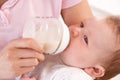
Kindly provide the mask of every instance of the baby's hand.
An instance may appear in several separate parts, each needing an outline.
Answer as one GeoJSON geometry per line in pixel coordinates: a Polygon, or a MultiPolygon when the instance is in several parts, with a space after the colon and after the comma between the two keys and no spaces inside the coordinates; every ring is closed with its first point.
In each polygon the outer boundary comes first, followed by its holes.
{"type": "Polygon", "coordinates": [[[27,74],[23,74],[20,80],[36,80],[35,77],[30,78],[27,74]]]}

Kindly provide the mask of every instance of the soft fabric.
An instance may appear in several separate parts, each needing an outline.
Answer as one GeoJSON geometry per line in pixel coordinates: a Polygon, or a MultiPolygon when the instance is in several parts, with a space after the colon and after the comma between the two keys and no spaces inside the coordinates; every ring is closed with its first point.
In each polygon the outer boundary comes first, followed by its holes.
{"type": "Polygon", "coordinates": [[[79,68],[71,67],[63,64],[59,57],[59,54],[58,56],[56,55],[54,56],[46,56],[46,59],[43,64],[39,64],[36,69],[34,73],[31,74],[34,76],[36,76],[37,80],[92,80],[94,79],[83,70],[79,68]]]}
{"type": "Polygon", "coordinates": [[[50,71],[51,72],[48,72],[46,76],[40,77],[42,78],[38,80],[49,80],[47,79],[52,80],[93,80],[93,78],[91,77],[81,69],[76,68],[72,67],[70,67],[63,65],[56,65],[53,67],[52,68],[50,71]]]}
{"type": "Polygon", "coordinates": [[[30,19],[34,17],[52,17],[59,18],[61,11],[61,9],[63,9],[71,7],[79,3],[82,0],[9,0],[3,4],[0,10],[0,49],[5,46],[6,43],[7,45],[7,42],[13,39],[20,38],[22,35],[23,28],[26,22],[30,19]]]}

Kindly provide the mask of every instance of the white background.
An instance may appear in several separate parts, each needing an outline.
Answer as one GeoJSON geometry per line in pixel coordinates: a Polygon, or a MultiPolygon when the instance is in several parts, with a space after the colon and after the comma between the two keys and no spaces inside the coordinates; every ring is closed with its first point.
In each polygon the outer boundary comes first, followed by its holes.
{"type": "Polygon", "coordinates": [[[96,15],[101,15],[99,16],[103,15],[107,15],[111,14],[116,15],[120,15],[120,0],[88,0],[89,4],[90,4],[91,8],[95,14],[96,15]]]}

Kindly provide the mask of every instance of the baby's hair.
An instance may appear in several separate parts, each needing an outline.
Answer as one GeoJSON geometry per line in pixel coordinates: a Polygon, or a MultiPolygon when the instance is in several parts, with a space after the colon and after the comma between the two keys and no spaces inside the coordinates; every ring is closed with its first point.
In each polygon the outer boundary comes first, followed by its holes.
{"type": "Polygon", "coordinates": [[[4,3],[8,0],[0,0],[0,8],[4,3]]]}
{"type": "MultiPolygon", "coordinates": [[[[98,80],[108,80],[117,75],[120,73],[120,49],[119,47],[118,50],[114,52],[111,60],[107,63],[109,65],[106,67],[106,71],[104,76],[100,78],[95,79],[98,80]]],[[[118,46],[120,47],[120,16],[108,16],[106,19],[107,24],[111,26],[112,26],[114,31],[112,32],[115,32],[116,37],[118,42],[118,46]]]]}

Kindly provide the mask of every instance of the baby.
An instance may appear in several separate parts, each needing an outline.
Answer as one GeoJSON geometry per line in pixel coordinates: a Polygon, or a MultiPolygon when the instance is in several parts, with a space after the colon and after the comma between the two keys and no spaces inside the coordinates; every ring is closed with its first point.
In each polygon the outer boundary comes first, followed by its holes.
{"type": "MultiPolygon", "coordinates": [[[[59,68],[59,71],[62,67],[66,67],[64,65],[71,69],[70,67],[76,67],[77,69],[81,69],[93,79],[85,79],[87,78],[82,79],[83,80],[90,80],[94,79],[99,80],[107,80],[111,78],[120,73],[120,36],[120,17],[116,16],[107,16],[109,17],[101,18],[97,18],[95,17],[85,21],[83,23],[75,25],[69,26],[70,34],[70,42],[68,46],[64,51],[57,55],[51,56],[46,56],[46,58],[45,62],[39,64],[33,72],[32,75],[36,77],[37,80],[43,80],[42,76],[47,78],[44,80],[51,80],[49,76],[47,79],[48,74],[50,77],[51,73],[53,75],[55,71],[52,71],[52,69],[56,69],[59,68]],[[60,66],[58,65],[62,65],[63,66],[60,66]]],[[[22,77],[21,80],[35,80],[35,78],[29,78],[27,75],[26,77],[22,77]]],[[[54,75],[54,80],[60,80],[56,78],[55,77],[54,75]]],[[[70,79],[65,79],[68,80],[70,79]]],[[[68,76],[67,74],[66,76],[68,76]]],[[[70,80],[72,80],[71,78],[70,80]]],[[[75,80],[74,78],[73,80],[75,80]]]]}

